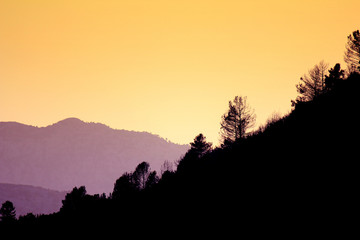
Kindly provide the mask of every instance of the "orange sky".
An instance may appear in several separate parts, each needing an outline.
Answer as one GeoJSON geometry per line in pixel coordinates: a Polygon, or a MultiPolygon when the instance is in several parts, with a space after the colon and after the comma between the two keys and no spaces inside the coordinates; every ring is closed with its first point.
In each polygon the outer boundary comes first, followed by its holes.
{"type": "Polygon", "coordinates": [[[332,66],[337,62],[343,63],[343,54],[347,37],[351,32],[360,28],[360,1],[354,0],[245,1],[223,0],[69,0],[56,1],[42,0],[0,0],[0,121],[16,121],[37,126],[45,126],[68,117],[77,117],[85,121],[103,122],[113,128],[152,132],[177,143],[190,143],[200,131],[211,141],[217,144],[221,115],[227,110],[228,102],[236,95],[248,96],[248,102],[255,110],[258,124],[263,123],[275,110],[286,114],[291,108],[290,100],[296,97],[295,85],[303,73],[323,59],[332,66]]]}

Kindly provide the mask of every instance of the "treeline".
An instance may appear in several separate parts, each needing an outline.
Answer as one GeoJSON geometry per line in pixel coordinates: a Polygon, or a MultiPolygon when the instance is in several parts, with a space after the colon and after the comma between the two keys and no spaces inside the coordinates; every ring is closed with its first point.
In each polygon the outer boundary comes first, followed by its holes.
{"type": "Polygon", "coordinates": [[[113,192],[109,195],[87,195],[85,186],[76,187],[67,195],[59,212],[53,214],[36,216],[29,214],[16,220],[14,214],[15,209],[9,202],[1,208],[2,224],[11,223],[18,226],[49,227],[73,230],[80,226],[89,226],[105,228],[114,231],[113,226],[117,226],[118,231],[141,230],[183,232],[202,229],[206,225],[207,232],[223,226],[228,232],[251,231],[255,234],[261,232],[272,232],[300,234],[308,230],[327,231],[329,227],[336,226],[337,230],[342,226],[352,224],[350,217],[357,186],[358,115],[360,78],[360,35],[358,30],[349,36],[345,55],[349,66],[344,71],[338,63],[331,69],[322,61],[301,78],[297,88],[299,95],[292,103],[294,108],[287,116],[272,115],[265,125],[254,131],[250,131],[255,121],[255,114],[244,97],[238,96],[229,103],[229,109],[222,117],[220,126],[222,141],[221,147],[213,148],[202,133],[196,136],[189,150],[178,162],[175,171],[170,163],[165,163],[160,176],[145,162],[139,164],[133,172],[123,174],[114,184],[113,192]]]}

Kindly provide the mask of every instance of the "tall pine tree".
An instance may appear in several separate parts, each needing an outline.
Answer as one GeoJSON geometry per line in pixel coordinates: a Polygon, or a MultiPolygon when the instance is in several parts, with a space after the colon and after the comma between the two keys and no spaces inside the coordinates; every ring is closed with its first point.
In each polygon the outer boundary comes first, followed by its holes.
{"type": "Polygon", "coordinates": [[[346,48],[344,56],[344,60],[348,65],[348,70],[351,72],[360,72],[360,33],[358,29],[348,36],[348,40],[346,44],[346,48]]]}
{"type": "Polygon", "coordinates": [[[229,111],[222,116],[221,125],[221,136],[222,140],[225,145],[229,143],[234,142],[239,139],[245,138],[247,132],[250,128],[254,127],[256,119],[256,115],[254,114],[254,110],[248,105],[247,101],[247,97],[236,96],[233,101],[229,101],[229,111]]]}

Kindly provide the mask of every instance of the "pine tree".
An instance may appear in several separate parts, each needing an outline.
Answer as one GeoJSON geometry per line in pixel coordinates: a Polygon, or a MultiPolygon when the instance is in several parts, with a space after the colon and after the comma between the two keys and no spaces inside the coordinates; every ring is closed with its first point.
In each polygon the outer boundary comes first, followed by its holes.
{"type": "Polygon", "coordinates": [[[344,56],[344,61],[348,64],[348,68],[350,72],[360,72],[360,33],[358,29],[348,36],[348,39],[344,56]]]}
{"type": "Polygon", "coordinates": [[[11,201],[7,201],[3,203],[1,209],[0,208],[0,213],[1,217],[0,218],[2,222],[12,222],[16,220],[16,211],[14,206],[12,202],[11,201]]]}
{"type": "Polygon", "coordinates": [[[326,75],[325,84],[326,91],[331,91],[340,81],[344,79],[345,72],[341,68],[340,64],[338,62],[334,67],[329,70],[329,74],[327,77],[326,75]]]}
{"type": "Polygon", "coordinates": [[[312,69],[309,70],[307,74],[300,78],[300,83],[296,85],[297,91],[300,94],[294,102],[293,100],[293,105],[294,105],[299,102],[306,102],[311,101],[315,98],[323,93],[325,89],[325,82],[326,74],[325,74],[328,68],[328,64],[323,61],[319,62],[321,63],[315,65],[312,69]]]}
{"type": "Polygon", "coordinates": [[[247,103],[247,97],[236,96],[233,101],[229,101],[229,109],[227,113],[222,116],[221,127],[221,136],[222,140],[225,145],[229,143],[234,142],[239,139],[242,139],[246,137],[247,130],[255,126],[256,116],[254,113],[254,111],[247,103]]]}
{"type": "Polygon", "coordinates": [[[196,136],[193,143],[190,143],[191,147],[191,149],[189,150],[193,151],[194,155],[195,153],[197,157],[200,157],[207,153],[211,151],[212,145],[212,143],[210,143],[206,142],[206,137],[201,133],[197,136],[196,136]]]}

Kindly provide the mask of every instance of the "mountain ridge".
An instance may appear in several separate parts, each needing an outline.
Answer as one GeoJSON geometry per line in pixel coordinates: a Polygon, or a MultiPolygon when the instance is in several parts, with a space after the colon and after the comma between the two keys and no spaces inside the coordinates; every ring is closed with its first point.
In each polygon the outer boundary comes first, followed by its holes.
{"type": "Polygon", "coordinates": [[[29,129],[44,129],[61,126],[67,126],[74,127],[75,125],[80,126],[84,125],[91,126],[95,126],[106,129],[111,129],[111,130],[127,132],[134,133],[143,133],[151,135],[156,136],[170,143],[183,146],[188,146],[188,144],[183,144],[174,142],[157,134],[151,132],[145,131],[130,130],[113,128],[105,124],[98,122],[87,122],[75,117],[69,117],[52,124],[45,126],[40,127],[15,121],[0,121],[0,131],[4,126],[4,125],[12,127],[18,126],[24,129],[26,128],[29,129]]]}
{"type": "Polygon", "coordinates": [[[6,201],[10,201],[14,204],[16,211],[16,215],[20,216],[24,215],[28,213],[39,214],[50,214],[59,211],[62,204],[62,200],[64,199],[67,192],[58,191],[35,186],[19,184],[0,183],[0,205],[6,201]]]}
{"type": "Polygon", "coordinates": [[[111,192],[114,182],[122,173],[133,170],[136,165],[143,161],[147,161],[153,169],[159,172],[161,164],[165,161],[176,161],[186,152],[188,146],[173,143],[159,136],[146,132],[141,132],[113,129],[101,123],[88,123],[76,118],[68,118],[44,127],[36,127],[14,122],[0,122],[0,163],[5,167],[0,170],[0,182],[7,182],[15,184],[28,184],[56,190],[67,191],[78,185],[86,185],[91,193],[111,192]]]}

